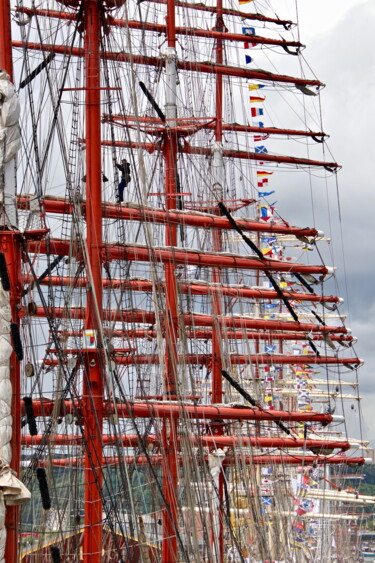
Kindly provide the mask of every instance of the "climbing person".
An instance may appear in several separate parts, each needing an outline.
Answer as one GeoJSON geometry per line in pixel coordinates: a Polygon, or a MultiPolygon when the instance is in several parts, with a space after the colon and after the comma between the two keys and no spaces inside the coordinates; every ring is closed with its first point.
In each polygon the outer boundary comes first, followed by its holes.
{"type": "Polygon", "coordinates": [[[123,196],[124,191],[125,187],[129,184],[131,180],[130,169],[130,163],[125,159],[121,159],[121,163],[115,162],[116,167],[120,170],[121,174],[121,180],[118,186],[117,200],[119,204],[124,201],[123,196]]]}

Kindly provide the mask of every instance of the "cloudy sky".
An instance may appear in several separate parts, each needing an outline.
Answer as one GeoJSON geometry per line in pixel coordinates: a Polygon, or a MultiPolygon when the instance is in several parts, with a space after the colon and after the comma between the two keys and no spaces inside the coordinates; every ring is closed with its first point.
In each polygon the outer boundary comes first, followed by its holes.
{"type": "Polygon", "coordinates": [[[347,295],[340,293],[349,303],[350,316],[347,323],[358,338],[356,349],[358,356],[365,359],[365,366],[359,371],[360,389],[363,397],[364,435],[375,446],[375,319],[375,190],[373,129],[375,122],[375,4],[373,0],[301,0],[299,4],[301,42],[307,45],[305,56],[318,78],[327,85],[322,95],[324,129],[330,134],[329,145],[335,158],[343,167],[338,176],[342,219],[344,256],[346,265],[346,283],[342,270],[339,274],[343,290],[347,283],[347,295]]]}

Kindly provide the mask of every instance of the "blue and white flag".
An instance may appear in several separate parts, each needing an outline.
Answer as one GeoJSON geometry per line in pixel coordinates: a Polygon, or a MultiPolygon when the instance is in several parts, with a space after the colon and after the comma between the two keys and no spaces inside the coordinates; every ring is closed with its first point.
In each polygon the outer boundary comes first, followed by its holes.
{"type": "Polygon", "coordinates": [[[267,192],[258,192],[258,197],[266,197],[271,195],[276,192],[275,191],[274,189],[273,191],[267,192]]]}
{"type": "Polygon", "coordinates": [[[265,146],[257,146],[259,147],[255,147],[255,153],[262,154],[267,154],[268,152],[268,151],[265,146]]]}

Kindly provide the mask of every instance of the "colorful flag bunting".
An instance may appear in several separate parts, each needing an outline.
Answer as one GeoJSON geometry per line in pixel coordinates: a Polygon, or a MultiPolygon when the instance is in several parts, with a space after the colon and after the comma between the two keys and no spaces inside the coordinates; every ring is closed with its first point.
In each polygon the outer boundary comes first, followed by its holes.
{"type": "Polygon", "coordinates": [[[257,84],[249,84],[248,87],[249,90],[251,91],[263,88],[265,87],[265,85],[257,84]]]}
{"type": "Polygon", "coordinates": [[[264,112],[262,108],[251,108],[251,117],[260,116],[264,114],[264,112]]]}
{"type": "Polygon", "coordinates": [[[261,171],[258,170],[257,172],[257,176],[258,178],[261,177],[265,177],[269,176],[273,174],[273,172],[261,171]]]}
{"type": "Polygon", "coordinates": [[[274,208],[272,206],[262,205],[261,207],[260,205],[261,216],[260,218],[265,221],[266,221],[272,217],[273,217],[274,208]]]}
{"type": "Polygon", "coordinates": [[[268,247],[266,248],[262,248],[262,252],[263,256],[267,256],[272,255],[272,248],[268,247]]]}
{"type": "Polygon", "coordinates": [[[265,134],[267,135],[255,135],[254,138],[254,142],[261,142],[267,140],[269,138],[269,134],[265,134]]]}
{"type": "Polygon", "coordinates": [[[301,522],[293,521],[292,524],[292,530],[295,532],[300,533],[304,531],[304,524],[301,522]]]}
{"type": "Polygon", "coordinates": [[[245,55],[245,62],[246,64],[250,64],[251,63],[253,59],[249,55],[245,55]]]}
{"type": "Polygon", "coordinates": [[[265,98],[258,96],[250,96],[250,102],[252,103],[256,103],[265,101],[266,98],[264,97],[265,98]]]}
{"type": "Polygon", "coordinates": [[[242,33],[245,35],[255,35],[255,28],[253,27],[242,27],[242,33]]]}
{"type": "MultiPolygon", "coordinates": [[[[267,192],[258,192],[258,197],[266,197],[271,195],[276,192],[275,191],[274,189],[273,191],[267,192]]],[[[271,239],[266,239],[269,240],[271,239]]]]}
{"type": "Polygon", "coordinates": [[[302,543],[299,542],[292,539],[290,541],[290,547],[293,549],[301,549],[303,547],[302,543]]]}
{"type": "Polygon", "coordinates": [[[255,147],[255,153],[260,154],[267,154],[268,152],[265,146],[257,146],[259,147],[255,147]]]}

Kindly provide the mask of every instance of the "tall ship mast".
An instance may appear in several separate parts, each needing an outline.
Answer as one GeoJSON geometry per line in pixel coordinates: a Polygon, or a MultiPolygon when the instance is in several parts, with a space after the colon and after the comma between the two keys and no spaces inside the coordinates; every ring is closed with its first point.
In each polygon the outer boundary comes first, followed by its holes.
{"type": "Polygon", "coordinates": [[[305,562],[360,561],[359,526],[374,498],[359,494],[353,485],[366,461],[368,445],[352,415],[359,413],[358,367],[363,363],[356,355],[340,297],[329,237],[319,230],[319,213],[313,193],[317,186],[334,187],[339,166],[330,158],[320,114],[320,82],[306,66],[296,24],[289,14],[280,19],[268,1],[218,0],[206,4],[173,0],[74,0],[2,1],[0,15],[0,157],[1,188],[0,281],[1,442],[0,561],[99,563],[122,562],[165,563],[305,562]],[[300,226],[293,226],[279,209],[288,198],[288,182],[311,194],[313,226],[301,215],[300,226]]]}

